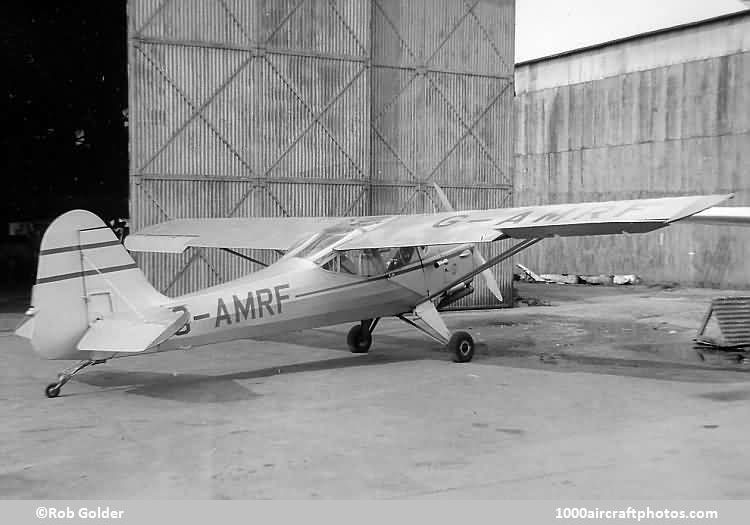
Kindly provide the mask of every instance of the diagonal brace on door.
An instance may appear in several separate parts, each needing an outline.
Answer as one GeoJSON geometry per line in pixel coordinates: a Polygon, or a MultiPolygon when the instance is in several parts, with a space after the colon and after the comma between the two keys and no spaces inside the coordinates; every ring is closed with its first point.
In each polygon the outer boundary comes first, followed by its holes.
{"type": "Polygon", "coordinates": [[[264,176],[271,172],[308,132],[317,122],[348,160],[363,177],[364,175],[362,170],[335,138],[332,133],[328,128],[321,120],[334,105],[343,94],[348,90],[367,68],[363,66],[333,98],[321,111],[316,114],[314,110],[294,88],[291,84],[271,62],[267,60],[268,64],[274,72],[290,90],[294,96],[298,99],[313,118],[307,126],[281,154],[273,164],[265,171],[264,176]]]}
{"type": "Polygon", "coordinates": [[[401,45],[408,53],[412,59],[417,60],[416,54],[402,37],[397,28],[395,24],[388,15],[380,4],[380,0],[371,0],[373,6],[380,12],[384,19],[388,24],[391,28],[398,39],[401,45]]]}
{"type": "Polygon", "coordinates": [[[475,0],[474,4],[470,5],[464,1],[467,8],[467,10],[461,17],[440,43],[436,47],[430,57],[425,60],[426,65],[430,63],[440,50],[451,38],[466,19],[470,15],[474,9],[480,2],[480,0],[475,0]]]}
{"type": "Polygon", "coordinates": [[[248,171],[252,175],[254,171],[248,162],[213,125],[203,114],[205,110],[234,80],[248,65],[255,56],[249,56],[201,105],[197,107],[190,99],[169,76],[151,57],[141,46],[134,46],[177,93],[193,111],[189,118],[176,130],[172,134],[167,140],[136,172],[143,173],[182,133],[196,118],[200,118],[216,136],[230,151],[248,171]]]}
{"type": "Polygon", "coordinates": [[[478,2],[470,6],[467,0],[463,0],[465,5],[469,9],[469,13],[478,25],[483,35],[498,58],[503,69],[501,70],[506,71],[509,69],[506,61],[493,38],[490,36],[484,24],[480,20],[479,16],[474,12],[474,8],[477,6],[478,2]]]}
{"type": "Polygon", "coordinates": [[[507,91],[511,84],[510,82],[501,90],[497,94],[488,104],[474,121],[468,124],[461,118],[458,112],[445,95],[432,79],[428,79],[437,91],[456,115],[460,123],[465,129],[465,131],[426,177],[423,182],[429,182],[438,170],[450,157],[453,153],[468,136],[472,136],[476,139],[482,150],[490,160],[494,168],[498,170],[501,174],[506,175],[503,169],[498,166],[493,156],[489,153],[489,149],[477,135],[473,131],[476,126],[486,115],[507,91]]]}
{"type": "MultiPolygon", "coordinates": [[[[290,145],[285,148],[273,163],[264,172],[260,178],[266,176],[281,163],[281,162],[294,148],[307,133],[335,104],[349,88],[362,74],[368,68],[362,67],[347,83],[326,105],[308,124],[302,132],[297,135],[290,145]]],[[[253,190],[252,186],[251,188],[241,196],[237,204],[233,209],[231,213],[233,214],[246,199],[253,190]]],[[[288,212],[279,204],[282,209],[288,216],[288,212]]],[[[276,70],[269,61],[269,64],[275,72],[276,70]]],[[[284,77],[277,72],[283,82],[284,77]]],[[[270,195],[273,194],[266,188],[270,195]]],[[[307,107],[307,105],[303,100],[303,104],[307,107]]]]}
{"type": "MultiPolygon", "coordinates": [[[[202,253],[200,250],[197,250],[178,272],[178,274],[167,286],[164,290],[162,290],[163,293],[170,289],[176,282],[178,277],[182,276],[189,266],[198,258],[204,261],[211,270],[220,280],[224,280],[222,275],[218,271],[202,253]]],[[[167,220],[172,220],[173,218],[164,208],[153,195],[151,192],[146,189],[144,184],[139,185],[140,191],[144,193],[153,203],[156,207],[167,220]]]]}

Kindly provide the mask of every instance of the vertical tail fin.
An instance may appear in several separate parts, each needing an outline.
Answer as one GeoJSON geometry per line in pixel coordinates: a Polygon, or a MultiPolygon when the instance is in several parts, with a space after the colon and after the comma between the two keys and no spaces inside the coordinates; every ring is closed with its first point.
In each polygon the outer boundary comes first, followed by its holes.
{"type": "Polygon", "coordinates": [[[19,328],[18,333],[31,339],[32,345],[37,352],[50,359],[77,359],[81,355],[75,347],[93,321],[114,313],[128,311],[140,317],[140,311],[166,301],[165,297],[154,289],[112,231],[98,216],[83,210],[74,210],[60,216],[48,227],[41,242],[36,284],[32,291],[32,318],[19,328]]]}

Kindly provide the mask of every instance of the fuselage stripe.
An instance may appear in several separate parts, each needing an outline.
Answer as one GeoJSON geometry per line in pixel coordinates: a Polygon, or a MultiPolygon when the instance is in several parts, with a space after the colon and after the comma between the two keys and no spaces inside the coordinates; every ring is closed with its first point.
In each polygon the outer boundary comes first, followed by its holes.
{"type": "Polygon", "coordinates": [[[79,245],[74,245],[56,248],[41,250],[40,252],[40,256],[49,255],[68,252],[82,250],[93,249],[117,245],[121,245],[120,240],[111,240],[102,242],[79,245]]]}
{"type": "Polygon", "coordinates": [[[327,288],[297,294],[297,297],[303,297],[326,292],[338,289],[360,285],[401,275],[422,269],[422,265],[418,264],[415,267],[409,268],[387,273],[382,275],[367,278],[359,281],[337,285],[327,288]]]}
{"type": "Polygon", "coordinates": [[[47,277],[37,279],[36,284],[42,284],[61,281],[70,279],[99,274],[109,273],[131,269],[135,269],[138,268],[136,262],[124,265],[116,266],[93,270],[80,271],[66,274],[63,274],[47,277]]]}

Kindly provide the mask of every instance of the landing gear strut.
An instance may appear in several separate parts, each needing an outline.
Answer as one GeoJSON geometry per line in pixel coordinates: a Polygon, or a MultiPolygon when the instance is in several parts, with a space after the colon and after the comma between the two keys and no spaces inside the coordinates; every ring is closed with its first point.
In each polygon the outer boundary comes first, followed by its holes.
{"type": "Polygon", "coordinates": [[[348,333],[347,338],[347,345],[352,353],[367,353],[372,343],[372,333],[380,318],[373,319],[362,320],[360,324],[352,327],[348,333]]]}
{"type": "Polygon", "coordinates": [[[432,302],[428,300],[416,306],[411,319],[403,315],[397,316],[403,321],[419,330],[431,338],[440,343],[447,346],[448,350],[453,354],[453,361],[459,363],[464,363],[469,362],[473,359],[475,346],[473,339],[469,333],[462,331],[458,331],[452,334],[450,332],[440,316],[436,308],[432,302]]]}
{"type": "Polygon", "coordinates": [[[58,376],[58,382],[49,384],[45,389],[45,393],[48,398],[54,398],[58,396],[63,385],[67,383],[73,376],[85,368],[92,365],[104,363],[107,360],[82,360],[77,364],[62,371],[58,376]]]}

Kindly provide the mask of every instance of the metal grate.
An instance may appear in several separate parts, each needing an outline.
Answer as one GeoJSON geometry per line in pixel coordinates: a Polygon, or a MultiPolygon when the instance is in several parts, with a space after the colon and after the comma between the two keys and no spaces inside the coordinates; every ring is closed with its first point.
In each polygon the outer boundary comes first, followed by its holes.
{"type": "Polygon", "coordinates": [[[746,296],[740,296],[736,297],[713,298],[711,307],[712,311],[716,318],[722,334],[727,344],[731,346],[750,346],[750,297],[746,296]]]}

